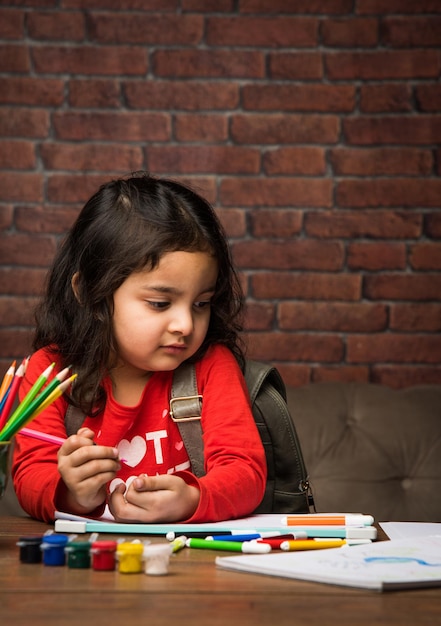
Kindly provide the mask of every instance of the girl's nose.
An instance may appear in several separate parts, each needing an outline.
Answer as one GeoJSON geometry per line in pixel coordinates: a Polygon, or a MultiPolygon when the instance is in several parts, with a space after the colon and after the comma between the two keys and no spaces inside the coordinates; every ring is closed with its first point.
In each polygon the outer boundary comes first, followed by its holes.
{"type": "Polygon", "coordinates": [[[181,310],[176,312],[169,326],[170,332],[174,333],[178,333],[185,336],[189,335],[193,332],[194,328],[193,316],[191,312],[187,310],[181,310]]]}

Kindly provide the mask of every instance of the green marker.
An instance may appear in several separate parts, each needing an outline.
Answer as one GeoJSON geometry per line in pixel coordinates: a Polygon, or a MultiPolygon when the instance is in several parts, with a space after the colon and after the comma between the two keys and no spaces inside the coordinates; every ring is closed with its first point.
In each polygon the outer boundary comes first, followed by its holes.
{"type": "Polygon", "coordinates": [[[191,538],[186,540],[186,545],[191,548],[207,549],[237,552],[252,554],[259,554],[271,552],[271,546],[268,544],[251,541],[240,542],[230,541],[224,541],[210,540],[195,538],[191,538]]]}

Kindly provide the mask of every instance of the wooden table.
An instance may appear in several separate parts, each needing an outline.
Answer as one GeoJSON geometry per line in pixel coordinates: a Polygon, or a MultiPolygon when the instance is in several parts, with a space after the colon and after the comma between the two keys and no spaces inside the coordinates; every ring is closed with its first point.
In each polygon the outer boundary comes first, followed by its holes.
{"type": "Polygon", "coordinates": [[[375,625],[418,626],[441,625],[441,588],[382,593],[223,570],[216,567],[214,561],[219,552],[185,548],[172,556],[168,575],[158,577],[141,574],[123,574],[118,571],[110,572],[21,563],[16,542],[21,535],[40,534],[52,527],[25,517],[0,517],[0,622],[6,626],[18,624],[68,626],[76,623],[85,626],[145,625],[202,626],[296,626],[370,626],[375,625]]]}

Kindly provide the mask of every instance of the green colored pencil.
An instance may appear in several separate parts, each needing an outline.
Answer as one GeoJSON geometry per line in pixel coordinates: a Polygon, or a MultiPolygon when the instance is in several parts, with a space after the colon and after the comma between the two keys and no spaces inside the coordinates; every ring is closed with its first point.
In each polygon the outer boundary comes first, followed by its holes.
{"type": "Polygon", "coordinates": [[[15,420],[31,403],[37,395],[41,389],[47,381],[56,363],[52,363],[49,367],[45,369],[43,373],[39,376],[34,384],[25,396],[11,416],[9,418],[6,425],[10,422],[15,420]]]}
{"type": "Polygon", "coordinates": [[[20,411],[15,417],[14,420],[10,419],[8,421],[0,432],[0,441],[6,441],[12,436],[29,420],[39,407],[60,384],[65,379],[70,368],[66,368],[57,374],[54,378],[28,406],[24,411],[20,411]]]}

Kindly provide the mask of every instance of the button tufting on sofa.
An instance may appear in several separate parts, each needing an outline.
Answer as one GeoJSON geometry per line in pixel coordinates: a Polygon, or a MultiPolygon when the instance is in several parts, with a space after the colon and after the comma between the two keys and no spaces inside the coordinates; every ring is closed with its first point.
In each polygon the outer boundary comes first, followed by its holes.
{"type": "Polygon", "coordinates": [[[428,521],[441,522],[441,385],[421,385],[397,391],[377,384],[363,383],[325,382],[287,389],[288,401],[300,440],[311,483],[318,512],[334,511],[370,513],[379,521],[428,521]]]}

